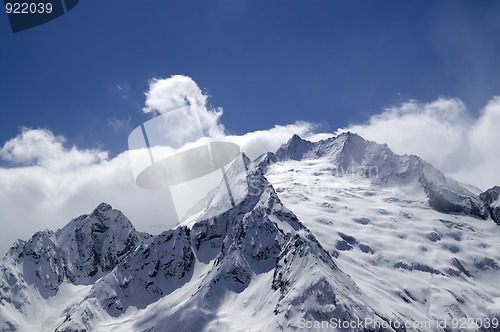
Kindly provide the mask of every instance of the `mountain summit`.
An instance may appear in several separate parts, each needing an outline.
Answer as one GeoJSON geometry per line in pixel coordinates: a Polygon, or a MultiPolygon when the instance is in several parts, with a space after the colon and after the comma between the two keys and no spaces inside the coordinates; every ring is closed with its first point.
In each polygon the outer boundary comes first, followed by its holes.
{"type": "Polygon", "coordinates": [[[453,330],[452,319],[472,318],[467,323],[475,330],[498,329],[500,294],[495,284],[500,268],[498,244],[499,188],[495,187],[483,193],[446,176],[417,156],[397,156],[386,146],[367,141],[351,132],[317,142],[309,142],[295,135],[274,153],[270,152],[252,162],[245,157],[246,176],[235,170],[226,171],[236,185],[248,185],[249,193],[241,203],[223,213],[217,212],[217,199],[227,199],[217,187],[199,205],[206,206],[196,220],[154,236],[138,232],[123,214],[106,203],[100,204],[92,213],[76,218],[61,230],[37,232],[29,241],[17,240],[0,264],[0,331],[7,331],[207,331],[344,330],[389,331],[420,330],[453,330]],[[489,328],[477,324],[478,320],[491,323],[489,328]]]}
{"type": "Polygon", "coordinates": [[[288,142],[280,147],[274,156],[267,156],[268,160],[275,157],[275,161],[298,160],[328,158],[335,167],[335,172],[342,176],[355,174],[370,178],[372,182],[378,185],[401,186],[417,186],[423,189],[428,198],[429,205],[436,210],[447,213],[463,213],[485,219],[492,217],[496,222],[500,223],[498,216],[493,212],[490,205],[494,200],[491,195],[498,197],[498,191],[493,188],[482,194],[478,188],[463,184],[445,175],[431,165],[415,155],[397,155],[392,152],[387,145],[365,140],[360,136],[351,132],[347,132],[334,137],[314,143],[300,138],[298,135],[294,135],[288,142]]]}

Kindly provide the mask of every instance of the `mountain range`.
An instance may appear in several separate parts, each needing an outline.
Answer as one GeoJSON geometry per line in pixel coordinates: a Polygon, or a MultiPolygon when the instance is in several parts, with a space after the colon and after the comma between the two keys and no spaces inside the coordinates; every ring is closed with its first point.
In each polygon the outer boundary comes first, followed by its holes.
{"type": "Polygon", "coordinates": [[[155,235],[139,232],[120,211],[103,202],[88,215],[79,216],[57,231],[39,231],[29,241],[17,240],[0,262],[0,331],[278,331],[303,330],[402,331],[453,331],[457,330],[500,331],[500,186],[483,191],[450,178],[416,155],[395,155],[388,146],[375,143],[348,132],[317,142],[310,142],[295,135],[275,152],[269,152],[252,161],[243,155],[244,165],[230,167],[227,173],[235,187],[249,187],[249,193],[243,201],[228,211],[218,211],[217,202],[228,198],[223,184],[211,191],[199,205],[207,207],[193,221],[155,235]]]}

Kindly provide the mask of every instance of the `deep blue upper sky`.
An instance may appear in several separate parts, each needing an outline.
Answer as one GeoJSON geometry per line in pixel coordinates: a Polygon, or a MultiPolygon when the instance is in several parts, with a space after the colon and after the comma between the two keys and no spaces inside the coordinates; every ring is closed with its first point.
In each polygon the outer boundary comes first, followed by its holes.
{"type": "Polygon", "coordinates": [[[221,0],[217,1],[115,0],[95,1],[81,0],[77,7],[65,15],[44,25],[14,34],[10,30],[6,14],[0,14],[0,144],[17,135],[20,127],[47,128],[68,138],[69,143],[84,147],[99,147],[116,153],[127,149],[127,130],[115,134],[108,122],[110,118],[129,119],[133,128],[149,117],[141,112],[148,80],[154,77],[165,78],[177,73],[190,76],[212,96],[210,104],[224,108],[223,123],[231,133],[243,133],[301,120],[329,123],[330,131],[350,123],[364,121],[387,106],[410,99],[426,102],[441,96],[461,98],[473,112],[477,112],[491,97],[500,93],[500,1],[265,1],[221,0]]]}

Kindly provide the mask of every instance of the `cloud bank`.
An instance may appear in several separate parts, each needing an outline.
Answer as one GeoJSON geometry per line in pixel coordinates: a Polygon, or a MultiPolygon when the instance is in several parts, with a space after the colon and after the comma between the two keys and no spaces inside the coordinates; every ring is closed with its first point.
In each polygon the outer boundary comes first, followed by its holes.
{"type": "MultiPolygon", "coordinates": [[[[80,150],[75,147],[68,148],[63,145],[64,139],[45,129],[24,129],[19,135],[5,143],[0,150],[0,157],[14,164],[14,167],[0,167],[0,204],[2,232],[0,232],[0,255],[3,255],[17,238],[27,239],[41,229],[55,230],[62,227],[75,217],[92,211],[99,203],[104,201],[121,210],[128,216],[138,230],[153,233],[159,233],[175,225],[177,218],[167,207],[167,191],[162,189],[142,189],[135,184],[127,150],[113,158],[109,158],[106,152],[99,150],[80,150]],[[37,146],[30,146],[34,141],[37,146]]],[[[287,141],[295,131],[307,135],[314,126],[307,123],[297,123],[286,126],[277,126],[267,131],[261,131],[239,136],[231,136],[227,138],[238,143],[254,157],[287,141]]]]}
{"type": "Polygon", "coordinates": [[[0,158],[15,164],[39,165],[48,168],[58,170],[77,167],[85,165],[89,165],[106,159],[108,155],[107,152],[96,150],[80,150],[75,147],[68,149],[63,146],[65,138],[61,136],[54,136],[49,130],[43,129],[30,130],[23,127],[21,134],[15,138],[6,142],[0,152],[0,158]]]}

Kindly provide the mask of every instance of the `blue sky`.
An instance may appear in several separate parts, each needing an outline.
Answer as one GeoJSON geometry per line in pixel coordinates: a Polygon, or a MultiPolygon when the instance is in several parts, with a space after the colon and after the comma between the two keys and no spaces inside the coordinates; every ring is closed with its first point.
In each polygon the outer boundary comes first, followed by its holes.
{"type": "Polygon", "coordinates": [[[123,211],[139,230],[155,233],[172,227],[171,211],[165,208],[165,194],[140,188],[135,184],[126,141],[131,130],[153,116],[156,111],[170,109],[174,103],[168,98],[174,93],[201,102],[208,128],[218,131],[219,114],[210,110],[222,106],[224,112],[220,120],[227,132],[226,138],[235,143],[252,159],[267,151],[274,151],[295,133],[312,140],[331,136],[337,129],[353,131],[368,139],[387,144],[396,154],[412,153],[420,156],[457,180],[474,185],[484,190],[500,183],[498,144],[500,138],[500,1],[318,1],[210,0],[206,1],[126,0],[81,1],[73,10],[49,23],[13,35],[5,14],[0,15],[0,226],[0,252],[4,252],[18,238],[28,239],[37,230],[60,228],[77,215],[88,213],[103,201],[123,211]],[[208,93],[208,111],[203,108],[208,93]],[[152,112],[143,111],[146,103],[152,112]]]}
{"type": "Polygon", "coordinates": [[[413,99],[427,103],[441,96],[461,98],[473,116],[500,90],[500,2],[493,1],[180,1],[83,0],[69,13],[44,25],[14,34],[10,30],[6,15],[0,15],[0,47],[2,54],[0,65],[0,141],[4,142],[18,134],[20,127],[47,128],[80,147],[99,147],[114,154],[126,150],[128,131],[149,117],[142,112],[149,78],[182,74],[191,77],[210,95],[210,105],[224,107],[223,123],[228,131],[239,134],[301,120],[326,124],[323,130],[334,130],[352,123],[360,123],[387,107],[413,99]],[[111,118],[130,125],[115,132],[110,124],[111,118]]]}

